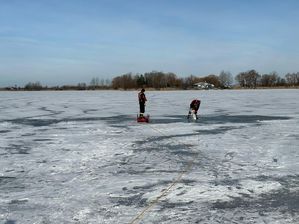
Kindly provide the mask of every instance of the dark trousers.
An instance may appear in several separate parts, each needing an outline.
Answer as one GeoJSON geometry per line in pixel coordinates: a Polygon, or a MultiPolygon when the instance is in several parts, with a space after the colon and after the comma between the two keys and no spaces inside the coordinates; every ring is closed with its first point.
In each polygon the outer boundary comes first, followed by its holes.
{"type": "Polygon", "coordinates": [[[140,107],[140,113],[144,113],[145,111],[145,104],[143,103],[139,103],[140,107]]]}

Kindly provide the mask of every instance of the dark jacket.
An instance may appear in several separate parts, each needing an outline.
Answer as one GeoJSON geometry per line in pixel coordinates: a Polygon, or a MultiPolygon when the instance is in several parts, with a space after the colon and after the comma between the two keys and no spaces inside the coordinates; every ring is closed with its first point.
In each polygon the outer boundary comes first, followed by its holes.
{"type": "Polygon", "coordinates": [[[196,111],[198,110],[201,102],[200,100],[193,100],[190,105],[190,108],[196,111]]]}
{"type": "Polygon", "coordinates": [[[138,95],[139,103],[141,104],[145,104],[145,103],[147,100],[145,95],[144,92],[139,92],[138,95]]]}

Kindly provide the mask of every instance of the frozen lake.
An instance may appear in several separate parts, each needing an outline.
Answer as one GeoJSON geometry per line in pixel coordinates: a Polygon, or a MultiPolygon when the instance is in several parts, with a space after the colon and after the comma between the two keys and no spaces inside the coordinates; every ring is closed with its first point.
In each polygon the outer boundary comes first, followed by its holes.
{"type": "Polygon", "coordinates": [[[135,121],[138,109],[137,100],[137,91],[27,92],[1,92],[0,97],[0,223],[8,224],[85,223],[171,223],[267,223],[288,224],[299,223],[299,90],[236,90],[222,91],[149,91],[145,93],[148,99],[146,110],[151,116],[151,124],[140,124],[135,121]],[[189,102],[195,98],[201,99],[200,118],[197,123],[188,123],[186,119],[189,102]]]}

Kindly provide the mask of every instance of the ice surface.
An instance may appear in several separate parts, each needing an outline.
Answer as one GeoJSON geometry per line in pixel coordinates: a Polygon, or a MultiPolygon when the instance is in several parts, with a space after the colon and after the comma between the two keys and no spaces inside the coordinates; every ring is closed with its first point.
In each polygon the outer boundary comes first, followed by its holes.
{"type": "Polygon", "coordinates": [[[299,223],[299,90],[220,90],[218,91],[146,91],[148,101],[145,112],[151,115],[151,124],[136,123],[136,115],[138,111],[137,98],[137,91],[29,92],[0,92],[0,223],[11,224],[56,223],[228,223],[299,223]],[[200,118],[198,122],[187,122],[188,105],[193,98],[201,98],[200,118]]]}

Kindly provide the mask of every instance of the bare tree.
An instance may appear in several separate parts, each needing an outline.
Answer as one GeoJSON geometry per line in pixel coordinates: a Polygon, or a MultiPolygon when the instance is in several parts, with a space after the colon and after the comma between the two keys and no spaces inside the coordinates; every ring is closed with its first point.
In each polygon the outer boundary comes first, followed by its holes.
{"type": "Polygon", "coordinates": [[[233,82],[233,77],[231,73],[229,72],[221,71],[219,75],[219,80],[221,89],[222,88],[230,88],[232,86],[233,82]]]}
{"type": "Polygon", "coordinates": [[[210,84],[212,84],[217,88],[221,87],[220,80],[219,82],[219,77],[213,74],[200,78],[201,83],[202,82],[206,82],[210,84]]]}
{"type": "Polygon", "coordinates": [[[278,76],[277,72],[272,72],[269,74],[265,74],[261,76],[260,83],[263,86],[268,87],[272,87],[276,85],[277,85],[278,79],[279,76],[278,76]]]}
{"type": "Polygon", "coordinates": [[[248,74],[247,76],[248,80],[248,84],[250,88],[256,88],[256,87],[261,76],[254,70],[250,70],[249,72],[248,70],[248,74]]]}
{"type": "Polygon", "coordinates": [[[147,86],[150,87],[156,88],[158,89],[167,87],[167,83],[166,76],[163,72],[155,71],[151,71],[153,72],[145,73],[144,76],[146,80],[147,86]]]}
{"type": "Polygon", "coordinates": [[[100,82],[100,86],[102,86],[103,88],[105,81],[103,77],[100,82]]]}
{"type": "Polygon", "coordinates": [[[245,80],[246,73],[244,72],[239,73],[237,76],[236,74],[235,80],[239,83],[240,87],[246,87],[246,78],[245,80]]]}
{"type": "Polygon", "coordinates": [[[40,82],[30,82],[26,84],[24,88],[26,90],[31,90],[33,91],[42,90],[43,88],[40,82]]]}
{"type": "Polygon", "coordinates": [[[105,86],[109,87],[111,84],[111,80],[107,78],[106,80],[105,78],[105,86]]]}
{"type": "Polygon", "coordinates": [[[295,73],[288,73],[285,75],[286,81],[289,85],[299,85],[299,72],[295,73]]]}
{"type": "Polygon", "coordinates": [[[246,72],[242,72],[238,74],[235,78],[238,83],[239,81],[239,83],[241,87],[250,88],[256,88],[256,87],[261,76],[254,70],[250,70],[246,72]]]}
{"type": "Polygon", "coordinates": [[[86,83],[78,83],[77,85],[77,89],[80,90],[86,90],[87,88],[87,87],[86,83]]]}
{"type": "Polygon", "coordinates": [[[166,83],[167,87],[177,87],[177,81],[176,83],[177,78],[176,74],[172,73],[167,73],[166,76],[166,83]]]}
{"type": "Polygon", "coordinates": [[[98,87],[99,85],[99,79],[95,77],[93,78],[92,79],[90,83],[90,87],[94,89],[98,87]]]}
{"type": "Polygon", "coordinates": [[[112,87],[115,89],[121,88],[126,90],[127,89],[132,89],[137,87],[136,81],[133,77],[132,73],[127,73],[121,76],[115,77],[112,82],[112,87]]]}
{"type": "Polygon", "coordinates": [[[191,87],[196,83],[201,81],[201,79],[200,78],[193,75],[191,75],[183,79],[183,88],[186,89],[191,87]]]}

